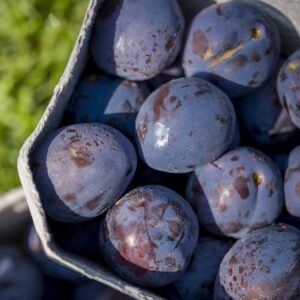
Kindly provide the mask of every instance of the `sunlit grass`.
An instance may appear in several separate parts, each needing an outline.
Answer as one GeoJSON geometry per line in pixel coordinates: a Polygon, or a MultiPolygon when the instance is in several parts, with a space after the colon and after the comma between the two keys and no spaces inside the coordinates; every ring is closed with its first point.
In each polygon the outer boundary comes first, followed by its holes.
{"type": "Polygon", "coordinates": [[[88,2],[87,0],[53,0],[49,1],[41,0],[0,0],[0,7],[0,193],[18,185],[19,181],[16,169],[16,162],[19,149],[26,138],[33,130],[51,96],[53,90],[63,71],[79,31],[88,2]]]}

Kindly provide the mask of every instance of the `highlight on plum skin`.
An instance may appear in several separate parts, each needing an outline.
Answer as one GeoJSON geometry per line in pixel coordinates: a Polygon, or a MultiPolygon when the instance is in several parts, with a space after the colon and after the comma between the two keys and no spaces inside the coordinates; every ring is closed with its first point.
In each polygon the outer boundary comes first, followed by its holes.
{"type": "Polygon", "coordinates": [[[200,224],[210,231],[215,234],[236,238],[241,238],[253,230],[269,225],[275,221],[282,211],[283,203],[283,184],[281,174],[277,166],[271,160],[271,159],[261,152],[252,148],[242,147],[231,151],[209,164],[196,169],[194,174],[191,175],[186,192],[186,198],[195,210],[200,224]]]}
{"type": "Polygon", "coordinates": [[[229,149],[234,141],[237,129],[236,118],[235,112],[231,101],[226,94],[214,85],[204,80],[196,78],[181,78],[169,82],[163,85],[151,94],[142,105],[136,119],[137,144],[139,145],[139,153],[143,160],[153,169],[170,173],[187,173],[192,171],[196,168],[213,161],[229,149]]]}
{"type": "Polygon", "coordinates": [[[189,204],[179,195],[170,189],[157,185],[150,185],[137,188],[131,191],[121,198],[108,212],[100,230],[100,244],[105,260],[112,270],[122,278],[132,283],[147,287],[158,287],[171,283],[184,273],[189,263],[197,243],[199,230],[196,216],[189,204]]]}

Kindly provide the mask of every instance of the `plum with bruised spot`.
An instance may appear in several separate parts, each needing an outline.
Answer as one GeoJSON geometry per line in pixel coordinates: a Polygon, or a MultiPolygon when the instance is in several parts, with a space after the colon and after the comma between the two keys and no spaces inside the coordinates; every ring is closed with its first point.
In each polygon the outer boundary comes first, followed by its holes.
{"type": "Polygon", "coordinates": [[[187,186],[186,197],[192,206],[196,211],[200,223],[210,231],[216,234],[237,238],[241,238],[253,230],[271,224],[278,217],[281,212],[283,204],[283,185],[281,175],[277,166],[265,155],[256,149],[246,148],[238,148],[227,153],[212,163],[196,169],[194,174],[192,174],[187,186]]]}
{"type": "Polygon", "coordinates": [[[100,244],[105,259],[108,265],[122,278],[128,281],[142,286],[155,287],[166,285],[177,279],[186,269],[193,253],[197,242],[199,229],[197,219],[192,209],[184,199],[172,190],[158,185],[149,185],[134,189],[119,200],[108,212],[100,230],[100,244]]]}
{"type": "Polygon", "coordinates": [[[185,24],[183,15],[180,8],[175,0],[137,0],[133,1],[129,0],[110,0],[104,4],[96,21],[91,39],[91,49],[92,55],[97,65],[106,72],[112,75],[116,75],[131,80],[144,80],[152,78],[158,74],[174,62],[180,50],[185,24]]]}
{"type": "Polygon", "coordinates": [[[196,167],[203,165],[212,161],[228,150],[235,138],[236,134],[236,118],[233,106],[227,95],[214,85],[204,80],[196,78],[182,78],[168,82],[162,86],[150,95],[143,104],[137,116],[136,123],[136,129],[139,149],[142,157],[149,166],[154,169],[170,173],[187,173],[192,171],[196,167]]]}
{"type": "Polygon", "coordinates": [[[253,5],[239,1],[229,1],[228,3],[216,4],[209,7],[203,10],[196,16],[191,25],[188,36],[183,55],[183,66],[186,76],[197,76],[211,81],[217,85],[231,97],[237,97],[249,93],[266,81],[279,59],[280,47],[278,32],[271,20],[253,5]]]}
{"type": "Polygon", "coordinates": [[[133,177],[136,168],[137,160],[134,146],[118,130],[102,124],[90,123],[88,124],[78,124],[62,128],[48,135],[37,147],[31,158],[31,164],[34,180],[41,197],[42,204],[48,216],[58,221],[69,223],[86,221],[103,213],[118,199],[125,190],[133,177]]]}
{"type": "Polygon", "coordinates": [[[278,224],[257,230],[249,234],[242,239],[238,241],[234,245],[225,256],[220,266],[218,277],[216,281],[214,296],[214,300],[241,299],[299,299],[300,293],[300,231],[293,227],[283,224],[278,224]]]}

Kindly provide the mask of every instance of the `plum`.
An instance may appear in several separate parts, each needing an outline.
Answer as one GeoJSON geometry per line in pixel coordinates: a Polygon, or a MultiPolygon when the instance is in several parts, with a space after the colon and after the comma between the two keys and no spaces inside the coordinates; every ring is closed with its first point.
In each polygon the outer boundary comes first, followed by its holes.
{"type": "Polygon", "coordinates": [[[93,74],[80,82],[73,96],[69,106],[68,119],[70,123],[95,122],[103,123],[111,126],[119,130],[126,135],[132,137],[134,136],[135,128],[135,120],[137,113],[145,99],[151,92],[144,82],[138,83],[117,78],[113,78],[105,75],[99,75],[93,74]]]}
{"type": "Polygon", "coordinates": [[[279,224],[256,230],[249,234],[242,239],[238,241],[234,245],[225,256],[220,266],[219,275],[216,282],[214,300],[241,299],[299,299],[300,295],[300,231],[293,227],[283,224],[279,224]]]}
{"type": "Polygon", "coordinates": [[[281,105],[285,108],[294,124],[300,129],[300,50],[297,50],[286,60],[282,66],[278,75],[277,82],[277,88],[280,101],[281,105]]]}
{"type": "Polygon", "coordinates": [[[211,237],[201,237],[199,240],[190,264],[187,270],[174,284],[182,299],[188,300],[201,299],[207,299],[209,300],[213,298],[214,285],[221,261],[233,244],[233,241],[228,239],[223,239],[211,237]]]}
{"type": "Polygon", "coordinates": [[[190,172],[195,168],[210,162],[217,158],[221,155],[231,146],[236,134],[236,120],[234,108],[229,98],[219,89],[210,83],[201,79],[195,78],[181,78],[163,85],[149,96],[141,107],[136,119],[136,129],[141,156],[144,160],[151,168],[162,171],[172,173],[186,173],[190,172]]]}
{"type": "Polygon", "coordinates": [[[156,185],[150,185],[137,188],[131,191],[118,201],[108,212],[100,230],[100,244],[104,258],[109,266],[122,278],[128,281],[142,286],[151,287],[156,287],[166,285],[177,279],[187,268],[197,242],[199,229],[196,216],[189,204],[183,198],[173,191],[165,187],[156,185]]]}
{"type": "Polygon", "coordinates": [[[1,245],[0,250],[0,300],[38,300],[42,299],[43,291],[43,281],[42,276],[36,267],[25,258],[21,254],[18,249],[13,246],[1,245]]]}
{"type": "Polygon", "coordinates": [[[34,180],[40,194],[42,204],[47,215],[58,221],[68,223],[87,221],[105,212],[123,193],[133,177],[136,167],[136,155],[134,147],[118,130],[102,124],[90,123],[88,124],[78,124],[62,128],[48,135],[36,148],[31,160],[34,180]]]}
{"type": "Polygon", "coordinates": [[[281,174],[277,166],[265,155],[261,152],[251,148],[243,147],[230,151],[215,161],[202,167],[196,169],[194,174],[192,174],[187,187],[186,198],[196,210],[199,221],[205,228],[213,233],[227,236],[235,238],[242,238],[249,232],[255,229],[272,224],[281,212],[283,204],[283,186],[281,174]]]}
{"type": "Polygon", "coordinates": [[[180,8],[175,0],[134,0],[110,0],[105,3],[101,9],[98,17],[94,26],[94,30],[91,39],[91,53],[97,65],[106,72],[110,74],[119,76],[131,80],[144,80],[152,78],[174,62],[180,50],[185,24],[183,16],[180,8]]]}
{"type": "Polygon", "coordinates": [[[231,97],[236,97],[244,95],[252,91],[263,84],[268,78],[279,60],[280,46],[280,41],[278,32],[272,21],[257,8],[251,4],[246,3],[239,1],[231,1],[227,3],[215,4],[201,11],[194,19],[191,25],[185,47],[183,57],[183,66],[186,76],[197,76],[211,81],[217,85],[231,97]]]}
{"type": "Polygon", "coordinates": [[[300,217],[300,146],[297,146],[290,154],[288,160],[288,166],[285,175],[284,191],[286,208],[291,215],[298,217],[300,217]]]}

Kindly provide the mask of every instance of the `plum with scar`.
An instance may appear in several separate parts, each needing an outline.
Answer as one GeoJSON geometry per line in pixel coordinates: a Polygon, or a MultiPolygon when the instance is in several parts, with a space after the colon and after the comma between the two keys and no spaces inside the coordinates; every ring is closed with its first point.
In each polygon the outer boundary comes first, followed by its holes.
{"type": "Polygon", "coordinates": [[[105,259],[109,266],[122,278],[128,281],[142,286],[153,287],[163,286],[177,279],[187,268],[197,243],[198,237],[198,224],[196,216],[189,204],[180,196],[175,192],[167,188],[157,185],[150,185],[137,188],[131,191],[119,200],[108,212],[103,222],[100,232],[100,244],[105,259]]]}
{"type": "Polygon", "coordinates": [[[267,80],[279,59],[280,47],[278,31],[270,19],[255,6],[238,1],[231,1],[227,3],[213,5],[203,10],[196,16],[191,25],[184,51],[183,58],[183,66],[186,76],[197,76],[212,81],[227,93],[231,97],[235,97],[244,95],[254,90],[267,80]]]}
{"type": "Polygon", "coordinates": [[[232,150],[213,162],[197,169],[191,177],[187,187],[187,198],[196,211],[200,224],[204,226],[208,230],[215,234],[228,236],[235,238],[241,238],[253,230],[269,225],[274,222],[281,212],[283,204],[283,183],[279,169],[271,159],[261,152],[252,148],[243,147],[232,150]]]}
{"type": "Polygon", "coordinates": [[[31,163],[34,177],[38,190],[41,194],[41,200],[46,213],[50,217],[59,221],[69,223],[85,221],[104,213],[122,194],[133,177],[136,168],[137,160],[133,145],[119,132],[115,129],[102,124],[90,123],[73,125],[60,129],[47,136],[37,147],[31,163]]]}

